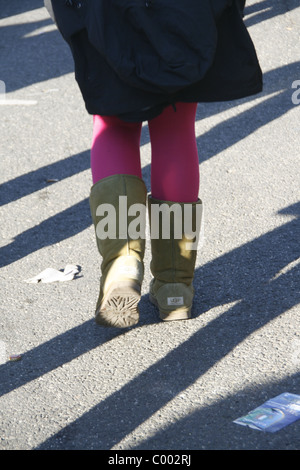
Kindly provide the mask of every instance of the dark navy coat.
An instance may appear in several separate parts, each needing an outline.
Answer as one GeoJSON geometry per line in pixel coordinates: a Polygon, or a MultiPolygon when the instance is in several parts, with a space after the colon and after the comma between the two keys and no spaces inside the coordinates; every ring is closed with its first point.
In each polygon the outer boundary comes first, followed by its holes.
{"type": "Polygon", "coordinates": [[[231,100],[248,96],[260,92],[262,88],[262,75],[254,46],[242,18],[242,6],[245,0],[45,0],[45,4],[72,52],[75,66],[75,76],[83,96],[87,110],[90,114],[117,115],[126,121],[141,121],[148,120],[158,115],[164,107],[177,102],[206,102],[231,100]]]}

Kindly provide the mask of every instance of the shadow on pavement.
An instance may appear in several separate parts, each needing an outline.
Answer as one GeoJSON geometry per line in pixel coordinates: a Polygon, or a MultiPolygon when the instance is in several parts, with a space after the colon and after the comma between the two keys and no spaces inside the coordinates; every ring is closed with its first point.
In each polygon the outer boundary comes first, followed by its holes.
{"type": "MultiPolygon", "coordinates": [[[[130,382],[42,444],[39,449],[110,449],[172,400],[177,395],[193,384],[217,363],[253,333],[300,302],[300,269],[299,264],[285,271],[282,269],[300,257],[299,244],[296,235],[299,230],[299,215],[300,203],[285,210],[293,213],[297,218],[254,240],[199,268],[195,282],[198,292],[195,301],[197,307],[194,316],[203,315],[216,305],[225,305],[230,302],[239,301],[220,316],[212,321],[130,382]]],[[[235,439],[232,433],[233,428],[227,423],[246,411],[268,394],[268,398],[282,391],[299,392],[299,374],[286,379],[286,383],[278,384],[274,376],[274,383],[262,388],[258,391],[250,387],[240,396],[233,396],[216,405],[194,412],[170,428],[170,449],[199,448],[202,444],[212,448],[217,444],[221,430],[217,430],[221,422],[230,433],[222,438],[225,447],[230,448],[231,439],[235,439]],[[194,437],[190,448],[187,437],[176,431],[182,427],[192,433],[199,433],[195,423],[196,419],[201,419],[203,431],[202,435],[194,437]],[[218,435],[210,442],[213,427],[218,435]],[[210,416],[209,425],[202,420],[210,416]],[[208,437],[204,434],[210,426],[208,437]],[[217,414],[222,410],[224,415],[217,414]]],[[[265,445],[270,448],[275,445],[277,437],[269,436],[258,441],[253,441],[251,432],[235,430],[235,435],[245,433],[248,447],[265,445]]],[[[164,446],[168,440],[166,436],[167,430],[158,430],[155,436],[144,443],[143,448],[159,448],[159,435],[165,437],[164,446]]],[[[295,448],[295,439],[289,445],[295,448]]]]}
{"type": "Polygon", "coordinates": [[[43,0],[8,0],[10,1],[4,0],[0,0],[0,19],[19,14],[39,8],[44,6],[43,0]]]}
{"type": "Polygon", "coordinates": [[[246,0],[245,17],[245,23],[248,28],[253,25],[269,20],[279,15],[285,14],[287,12],[299,7],[299,3],[298,0],[287,0],[287,2],[272,2],[268,0],[263,0],[247,7],[247,2],[246,0]],[[249,19],[246,17],[252,15],[249,19]]]}
{"type": "MultiPolygon", "coordinates": [[[[300,256],[298,239],[300,203],[284,209],[281,213],[294,214],[296,218],[244,245],[208,263],[197,270],[195,280],[196,292],[194,314],[195,319],[216,306],[233,303],[222,315],[214,319],[169,353],[116,392],[43,443],[39,449],[110,449],[201,377],[217,363],[253,333],[299,303],[300,299],[299,285],[300,277],[299,265],[292,265],[300,256]]],[[[289,390],[283,390],[274,377],[274,383],[258,390],[251,387],[216,404],[194,412],[170,427],[170,448],[197,448],[202,445],[212,448],[218,445],[229,448],[235,446],[233,433],[226,435],[231,429],[230,422],[265,397],[267,391],[269,397],[282,390],[297,393],[298,379],[297,375],[293,378],[287,378],[284,384],[289,390]],[[212,439],[213,421],[224,424],[226,433],[216,429],[218,436],[212,439]],[[187,438],[177,431],[182,428],[194,435],[190,445],[187,438]],[[195,424],[198,420],[201,424],[202,435],[195,424]],[[222,440],[217,440],[221,432],[222,440]]],[[[15,363],[14,372],[6,363],[0,367],[0,388],[4,394],[34,379],[125,332],[97,328],[91,320],[28,352],[20,363],[15,363]],[[35,357],[35,369],[32,368],[31,357],[35,357]]],[[[249,430],[238,430],[234,433],[245,433],[247,446],[276,445],[276,436],[253,441],[249,430]]],[[[156,435],[143,444],[143,448],[159,446],[160,435],[166,438],[166,430],[158,430],[156,435]]],[[[140,325],[147,327],[149,320],[142,316],[140,325]]],[[[296,445],[294,440],[290,445],[296,445]]]]}

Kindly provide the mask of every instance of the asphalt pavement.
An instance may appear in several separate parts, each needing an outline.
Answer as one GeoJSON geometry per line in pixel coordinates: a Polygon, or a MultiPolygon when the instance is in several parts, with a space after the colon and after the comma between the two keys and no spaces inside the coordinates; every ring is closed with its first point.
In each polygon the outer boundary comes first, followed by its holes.
{"type": "MultiPolygon", "coordinates": [[[[201,181],[200,195],[205,207],[204,234],[198,254],[194,285],[196,290],[192,320],[166,323],[159,320],[156,308],[149,303],[150,247],[147,242],[140,324],[125,330],[98,327],[94,320],[94,306],[97,298],[101,260],[97,252],[88,201],[91,179],[89,166],[92,120],[86,111],[74,77],[71,54],[49,17],[41,0],[0,0],[0,198],[1,204],[0,287],[0,450],[130,450],[133,454],[139,450],[300,450],[300,419],[273,434],[238,425],[234,421],[272,398],[285,392],[300,395],[299,238],[300,57],[300,9],[298,0],[249,0],[246,5],[245,21],[256,47],[264,75],[264,91],[258,95],[232,102],[199,104],[196,125],[201,181]],[[48,268],[60,270],[71,264],[80,267],[74,279],[64,282],[30,283],[24,282],[48,268]]],[[[151,150],[146,122],[142,130],[141,152],[144,179],[150,192],[151,150]]]]}

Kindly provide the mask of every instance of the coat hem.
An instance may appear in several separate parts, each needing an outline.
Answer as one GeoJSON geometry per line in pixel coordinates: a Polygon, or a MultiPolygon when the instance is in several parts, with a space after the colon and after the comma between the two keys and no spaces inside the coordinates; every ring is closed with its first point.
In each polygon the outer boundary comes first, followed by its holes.
{"type": "Polygon", "coordinates": [[[86,106],[87,112],[92,115],[96,114],[104,116],[104,115],[117,116],[122,120],[128,122],[141,122],[148,121],[158,116],[167,106],[174,106],[176,109],[176,103],[181,102],[190,103],[194,102],[199,104],[203,103],[224,102],[233,101],[253,96],[263,91],[262,82],[251,87],[248,87],[238,92],[222,94],[219,96],[194,96],[184,96],[184,94],[176,96],[169,97],[154,105],[138,109],[127,111],[129,112],[106,111],[95,106],[95,99],[91,107],[87,102],[86,106]]]}

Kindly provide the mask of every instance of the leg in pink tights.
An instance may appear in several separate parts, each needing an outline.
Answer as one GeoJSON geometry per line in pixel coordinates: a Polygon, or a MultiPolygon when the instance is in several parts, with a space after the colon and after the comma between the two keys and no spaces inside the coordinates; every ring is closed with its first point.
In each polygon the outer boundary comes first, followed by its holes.
{"type": "Polygon", "coordinates": [[[128,123],[121,120],[117,117],[111,116],[101,116],[95,115],[94,119],[93,134],[91,152],[91,165],[93,184],[106,177],[117,174],[124,174],[135,175],[141,178],[140,147],[141,123],[128,123]]]}
{"type": "MultiPolygon", "coordinates": [[[[194,202],[198,200],[199,182],[199,167],[197,147],[195,133],[195,116],[197,104],[193,103],[176,103],[176,111],[171,105],[167,108],[157,117],[148,122],[152,148],[151,185],[152,197],[163,200],[178,202],[194,202]]],[[[117,174],[126,174],[135,175],[141,178],[140,147],[141,123],[127,123],[114,116],[94,116],[94,123],[91,153],[91,162],[92,174],[94,183],[105,177],[117,174]]]]}
{"type": "Polygon", "coordinates": [[[199,164],[197,146],[195,132],[195,116],[197,107],[197,103],[176,103],[176,111],[171,105],[167,108],[157,117],[152,120],[148,123],[152,149],[151,178],[151,189],[152,197],[157,199],[178,202],[194,202],[198,200],[199,182],[199,164]]]}

